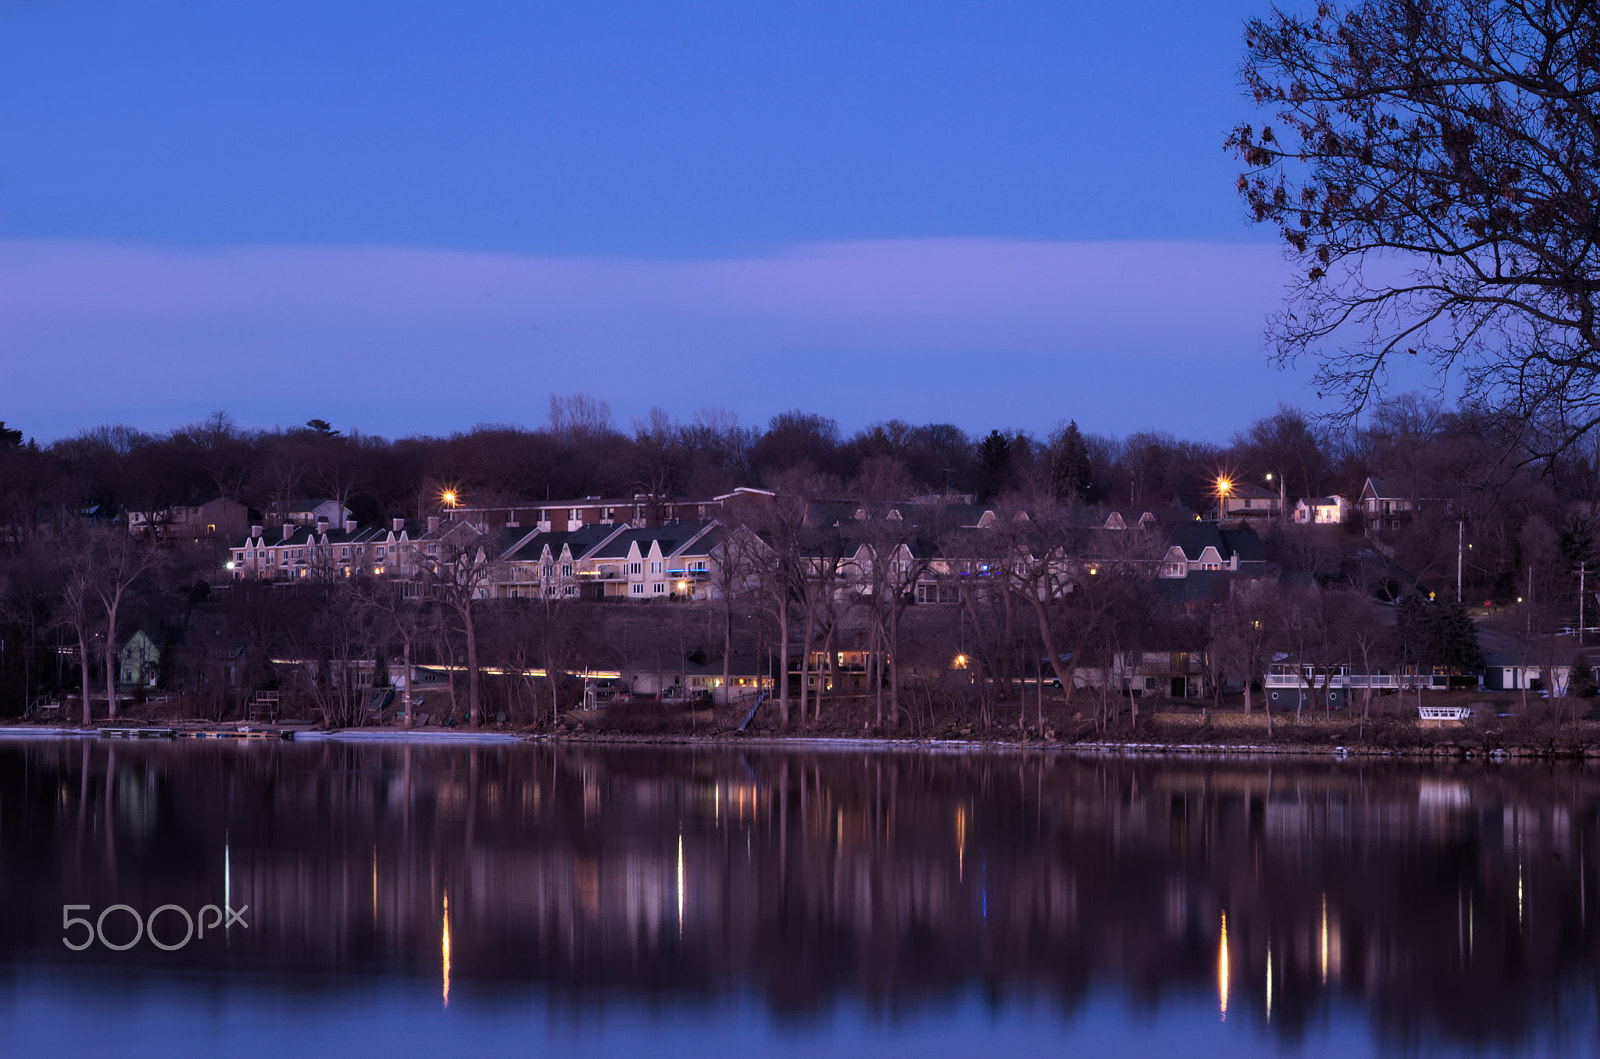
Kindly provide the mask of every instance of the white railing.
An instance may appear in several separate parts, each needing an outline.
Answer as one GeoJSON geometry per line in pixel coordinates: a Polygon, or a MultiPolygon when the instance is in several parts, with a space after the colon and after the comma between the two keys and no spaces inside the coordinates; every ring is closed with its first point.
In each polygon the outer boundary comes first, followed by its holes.
{"type": "Polygon", "coordinates": [[[1302,688],[1307,687],[1341,689],[1442,689],[1448,684],[1448,677],[1442,674],[1416,673],[1395,674],[1391,673],[1324,673],[1268,672],[1263,685],[1268,688],[1302,688]]]}

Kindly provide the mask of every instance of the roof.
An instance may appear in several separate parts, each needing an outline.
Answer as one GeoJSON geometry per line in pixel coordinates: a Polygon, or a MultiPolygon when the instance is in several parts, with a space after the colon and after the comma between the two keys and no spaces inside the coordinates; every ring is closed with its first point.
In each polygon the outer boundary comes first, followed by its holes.
{"type": "Polygon", "coordinates": [[[541,558],[546,547],[550,550],[552,557],[559,557],[564,546],[568,547],[574,560],[582,558],[613,534],[627,528],[625,523],[621,525],[590,524],[575,530],[549,532],[539,531],[521,538],[512,538],[508,547],[517,546],[503,555],[504,559],[514,561],[535,561],[541,558]]]}
{"type": "Polygon", "coordinates": [[[641,554],[648,553],[652,543],[658,543],[662,556],[672,555],[713,524],[703,519],[684,522],[673,522],[660,527],[626,530],[610,540],[594,552],[591,559],[613,559],[626,558],[632,545],[637,544],[641,554]]]}
{"type": "Polygon", "coordinates": [[[1363,496],[1370,489],[1375,498],[1394,498],[1409,499],[1412,491],[1397,484],[1394,480],[1386,478],[1368,477],[1363,486],[1363,496]]]}

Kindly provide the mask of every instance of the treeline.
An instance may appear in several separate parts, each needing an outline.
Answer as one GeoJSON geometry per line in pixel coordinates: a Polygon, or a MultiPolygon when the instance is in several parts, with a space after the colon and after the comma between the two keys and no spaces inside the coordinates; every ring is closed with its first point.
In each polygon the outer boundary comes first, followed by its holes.
{"type": "Polygon", "coordinates": [[[950,492],[974,494],[981,503],[1018,495],[1135,505],[1205,497],[1219,474],[1284,491],[1289,499],[1340,493],[1354,500],[1366,476],[1399,474],[1431,494],[1461,496],[1522,477],[1549,485],[1550,492],[1592,494],[1598,464],[1594,448],[1529,464],[1511,432],[1468,408],[1450,410],[1412,394],[1381,405],[1358,429],[1333,429],[1288,406],[1242,427],[1225,446],[1146,429],[1120,438],[1084,433],[1069,418],[1047,434],[998,428],[976,435],[950,424],[883,421],[847,436],[831,418],[797,410],[773,416],[764,427],[743,426],[732,412],[712,408],[681,421],[658,409],[620,430],[604,401],[581,394],[553,397],[541,425],[484,425],[444,437],[386,439],[315,419],[292,429],[244,430],[225,411],[163,433],[106,425],[44,445],[23,440],[30,423],[0,425],[0,522],[17,525],[40,508],[102,505],[148,511],[188,500],[223,496],[265,511],[273,501],[314,495],[345,498],[363,521],[422,513],[449,487],[470,503],[599,495],[715,495],[740,485],[774,486],[797,474],[840,495],[910,496],[950,492]]]}

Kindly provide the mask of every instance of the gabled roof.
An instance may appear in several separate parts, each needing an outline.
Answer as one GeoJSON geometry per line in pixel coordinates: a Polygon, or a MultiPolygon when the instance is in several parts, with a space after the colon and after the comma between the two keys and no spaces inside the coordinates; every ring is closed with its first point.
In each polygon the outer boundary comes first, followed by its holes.
{"type": "Polygon", "coordinates": [[[1370,492],[1376,499],[1411,499],[1411,490],[1404,488],[1391,479],[1374,477],[1369,477],[1365,480],[1361,494],[1363,498],[1370,492]]]}
{"type": "Polygon", "coordinates": [[[689,521],[669,523],[660,527],[627,530],[608,541],[589,557],[597,560],[626,558],[630,553],[630,547],[636,543],[641,555],[648,554],[653,543],[657,543],[662,557],[672,555],[713,524],[708,520],[693,520],[689,521]]]}
{"type": "Polygon", "coordinates": [[[549,532],[536,532],[519,542],[513,541],[514,548],[502,557],[508,560],[517,561],[536,561],[542,558],[545,548],[549,548],[552,558],[559,558],[565,545],[574,560],[583,558],[613,534],[627,530],[627,523],[617,525],[590,524],[576,530],[549,532]]]}

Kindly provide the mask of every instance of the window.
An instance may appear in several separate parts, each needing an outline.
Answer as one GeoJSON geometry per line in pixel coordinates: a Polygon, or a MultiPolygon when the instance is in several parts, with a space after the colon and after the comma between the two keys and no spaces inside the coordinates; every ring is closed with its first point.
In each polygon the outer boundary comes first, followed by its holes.
{"type": "Polygon", "coordinates": [[[579,509],[569,509],[568,518],[575,521],[579,519],[579,509]]]}
{"type": "Polygon", "coordinates": [[[562,576],[565,577],[569,577],[573,576],[573,564],[569,563],[564,563],[561,568],[562,576]]]}
{"type": "Polygon", "coordinates": [[[652,586],[654,594],[660,595],[665,593],[666,585],[664,582],[655,582],[652,586]]]}
{"type": "Polygon", "coordinates": [[[643,583],[637,583],[630,585],[631,594],[643,594],[644,588],[643,583]]]}
{"type": "Polygon", "coordinates": [[[375,547],[375,558],[380,560],[384,558],[386,553],[386,547],[381,545],[375,547]]]}
{"type": "Polygon", "coordinates": [[[658,575],[662,573],[663,567],[663,561],[650,561],[650,573],[653,575],[658,575]]]}
{"type": "Polygon", "coordinates": [[[350,555],[350,550],[349,546],[342,546],[340,549],[340,555],[341,559],[348,559],[350,555]]]}
{"type": "Polygon", "coordinates": [[[578,590],[576,586],[567,586],[564,590],[564,595],[570,597],[576,596],[578,594],[578,590]]]}
{"type": "Polygon", "coordinates": [[[705,560],[695,560],[689,564],[689,570],[693,571],[704,572],[707,568],[705,560]]]}
{"type": "Polygon", "coordinates": [[[638,562],[629,563],[629,573],[632,575],[640,575],[642,564],[638,562]]]}
{"type": "Polygon", "coordinates": [[[554,574],[554,564],[544,564],[542,568],[542,577],[547,580],[553,578],[554,574]]]}

